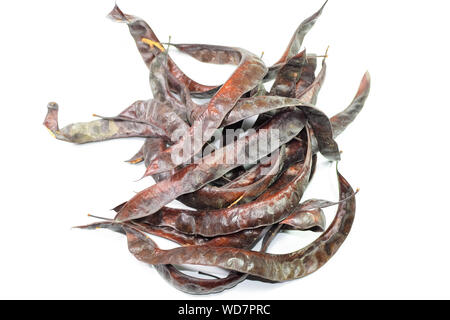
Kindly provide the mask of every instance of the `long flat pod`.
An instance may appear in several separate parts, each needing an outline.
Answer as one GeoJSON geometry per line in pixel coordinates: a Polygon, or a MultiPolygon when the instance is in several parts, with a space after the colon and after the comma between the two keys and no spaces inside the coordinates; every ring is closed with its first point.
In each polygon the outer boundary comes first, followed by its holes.
{"type": "Polygon", "coordinates": [[[315,79],[315,71],[317,67],[317,57],[314,55],[308,55],[306,58],[304,63],[300,71],[300,78],[298,81],[295,86],[295,96],[297,97],[313,83],[315,79]]]}
{"type": "MultiPolygon", "coordinates": [[[[230,112],[224,119],[220,126],[221,127],[227,126],[256,115],[277,109],[282,109],[282,108],[298,106],[304,103],[298,99],[276,96],[266,96],[260,96],[249,98],[241,98],[230,112]]],[[[203,112],[206,108],[206,105],[201,105],[198,109],[193,112],[190,117],[190,123],[194,122],[203,112]]],[[[108,119],[117,119],[142,121],[138,118],[122,114],[117,117],[102,117],[108,119]]]]}
{"type": "Polygon", "coordinates": [[[124,205],[116,216],[116,220],[121,221],[139,218],[150,215],[154,213],[173,200],[182,195],[197,190],[207,183],[216,179],[232,169],[240,165],[237,158],[247,149],[259,151],[255,154],[249,154],[248,163],[254,163],[259,159],[274,151],[283,144],[289,141],[299,133],[304,126],[304,118],[302,112],[295,110],[279,114],[253,134],[244,137],[206,156],[198,163],[193,163],[179,170],[170,177],[138,193],[124,205]],[[276,141],[269,141],[271,135],[267,135],[267,130],[278,130],[279,135],[276,141]],[[269,142],[265,146],[258,142],[262,140],[269,142]],[[227,159],[227,154],[232,155],[233,159],[227,159]]]}
{"type": "MultiPolygon", "coordinates": [[[[317,141],[319,151],[327,158],[332,161],[341,159],[337,143],[333,140],[333,132],[332,125],[326,114],[314,106],[311,102],[315,102],[319,91],[322,77],[319,73],[319,75],[314,83],[310,87],[312,91],[306,91],[307,94],[298,99],[274,96],[276,97],[263,96],[241,100],[225,120],[225,124],[237,122],[240,119],[278,109],[294,106],[296,106],[304,112],[314,131],[314,136],[317,141]]],[[[351,107],[347,110],[353,110],[351,107]]],[[[343,114],[340,118],[344,118],[343,114]]],[[[334,122],[337,123],[338,119],[334,122]]]]}
{"type": "Polygon", "coordinates": [[[312,149],[310,140],[309,139],[307,152],[304,163],[299,163],[295,164],[288,170],[283,175],[273,186],[258,199],[250,203],[234,206],[230,208],[215,210],[207,210],[193,211],[183,210],[171,211],[166,208],[146,218],[145,221],[151,224],[163,226],[169,226],[184,233],[199,235],[210,237],[219,235],[230,234],[245,229],[250,229],[272,224],[283,220],[298,204],[308,183],[311,170],[312,156],[312,149]],[[287,183],[283,183],[286,179],[287,183]]]}
{"type": "MultiPolygon", "coordinates": [[[[288,254],[265,254],[253,251],[231,248],[213,248],[205,246],[194,246],[177,248],[170,250],[163,250],[153,247],[147,243],[143,237],[136,233],[127,234],[129,249],[137,259],[150,264],[190,264],[216,266],[249,274],[274,281],[285,281],[304,277],[316,271],[322,266],[334,255],[345,240],[349,233],[353,223],[355,213],[356,199],[352,198],[340,204],[335,217],[328,229],[316,240],[304,248],[288,254]]],[[[340,199],[349,197],[353,192],[349,183],[338,173],[340,199]]]]}
{"type": "MultiPolygon", "coordinates": [[[[269,111],[296,106],[303,111],[304,111],[314,131],[315,138],[317,140],[319,151],[327,158],[331,160],[339,160],[340,156],[337,143],[333,139],[333,133],[331,124],[329,119],[325,113],[315,107],[311,102],[315,102],[319,89],[314,82],[310,87],[311,91],[307,91],[307,95],[303,96],[299,99],[275,96],[261,96],[252,98],[242,99],[237,103],[235,107],[224,120],[222,126],[232,124],[255,115],[263,114],[269,111]]],[[[319,75],[316,80],[319,81],[323,78],[319,75]]]]}
{"type": "Polygon", "coordinates": [[[308,18],[303,21],[297,28],[281,58],[274,65],[270,67],[267,75],[265,80],[269,81],[275,78],[280,68],[290,59],[298,53],[303,43],[304,38],[311,29],[315,24],[322,13],[325,6],[328,1],[326,1],[318,11],[308,18]]]}
{"type": "Polygon", "coordinates": [[[257,167],[260,171],[264,170],[264,174],[256,178],[254,182],[239,187],[228,186],[218,187],[207,185],[198,190],[193,193],[183,195],[177,198],[177,200],[190,207],[198,209],[203,209],[222,208],[237,203],[235,202],[246,203],[257,197],[266,190],[267,187],[270,186],[277,177],[283,166],[284,150],[284,146],[282,151],[275,151],[273,155],[262,161],[262,165],[257,167]]]}
{"type": "Polygon", "coordinates": [[[333,133],[331,124],[329,118],[321,111],[312,105],[307,105],[305,104],[299,107],[305,114],[307,118],[309,123],[313,129],[315,139],[317,142],[318,149],[323,156],[332,161],[340,160],[340,154],[338,146],[336,142],[333,137],[333,133]]]}
{"type": "Polygon", "coordinates": [[[327,207],[334,206],[349,200],[349,199],[354,197],[358,191],[358,190],[347,198],[343,198],[336,202],[320,199],[310,199],[300,203],[288,217],[279,223],[292,229],[299,230],[309,230],[321,232],[324,231],[325,226],[326,222],[325,216],[322,209],[327,207]]]}
{"type": "Polygon", "coordinates": [[[103,120],[134,122],[137,124],[148,125],[158,128],[164,138],[169,141],[176,142],[189,131],[189,125],[174,112],[169,102],[162,102],[152,99],[148,100],[138,100],[118,115],[114,117],[106,117],[100,116],[103,120]]]}
{"type": "MultiPolygon", "coordinates": [[[[187,115],[188,113],[187,106],[183,104],[183,102],[173,95],[169,88],[169,83],[168,79],[169,71],[167,68],[168,54],[166,53],[161,53],[155,57],[150,66],[150,74],[149,79],[150,85],[154,99],[163,102],[171,103],[170,104],[174,112],[180,117],[184,120],[188,120],[187,115]]],[[[177,89],[182,90],[179,86],[177,89]]]]}
{"type": "Polygon", "coordinates": [[[297,83],[295,93],[295,97],[301,101],[299,102],[305,103],[309,103],[314,105],[316,104],[318,95],[320,91],[325,80],[327,67],[325,59],[322,62],[321,70],[317,76],[311,84],[306,88],[302,87],[307,83],[299,82],[297,83]]]}
{"type": "MultiPolygon", "coordinates": [[[[345,109],[331,118],[329,121],[331,125],[333,137],[335,138],[339,136],[357,116],[362,109],[370,91],[370,76],[368,71],[364,76],[360,84],[358,91],[350,105],[345,109]]],[[[303,103],[307,103],[315,100],[325,77],[326,71],[326,65],[324,61],[322,64],[322,69],[317,77],[311,85],[307,88],[306,93],[302,98],[303,102],[299,99],[286,98],[272,97],[272,103],[265,103],[267,97],[259,97],[262,103],[260,104],[262,113],[272,110],[270,106],[286,107],[303,103]],[[311,90],[315,93],[310,94],[311,90]]],[[[246,103],[242,100],[246,108],[243,108],[242,116],[253,115],[258,109],[253,106],[253,99],[248,99],[252,101],[252,102],[246,103]]],[[[329,140],[329,130],[326,128],[326,134],[329,140]]],[[[322,112],[321,118],[326,122],[327,122],[322,112]]],[[[324,127],[329,128],[326,123],[324,127]]],[[[303,149],[306,146],[302,145],[303,149]]],[[[233,112],[237,109],[233,109],[233,112]]],[[[316,153],[317,149],[314,150],[316,153]]]]}
{"type": "MultiPolygon", "coordinates": [[[[121,224],[109,221],[104,221],[76,228],[92,230],[102,228],[125,234],[131,230],[138,232],[144,236],[146,232],[157,236],[161,236],[182,245],[198,245],[219,246],[250,249],[266,234],[268,228],[262,228],[251,230],[246,230],[242,232],[231,235],[212,238],[195,237],[177,233],[169,228],[157,228],[137,222],[121,224]]],[[[219,279],[202,279],[185,274],[170,264],[168,265],[155,265],[155,268],[162,277],[176,288],[184,292],[192,294],[208,294],[217,293],[233,287],[244,280],[248,275],[232,271],[227,277],[219,279]]],[[[269,244],[265,239],[265,246],[260,250],[264,253],[269,244]]],[[[148,238],[146,240],[156,247],[158,245],[148,238]]]]}
{"type": "Polygon", "coordinates": [[[202,245],[243,248],[251,248],[259,239],[264,228],[245,230],[233,234],[215,237],[204,237],[185,234],[169,227],[157,227],[139,220],[134,222],[119,223],[112,221],[102,221],[82,226],[74,227],[76,228],[88,230],[106,229],[118,232],[123,233],[123,225],[129,225],[143,232],[157,236],[171,241],[183,246],[194,245],[202,245]]]}
{"type": "Polygon", "coordinates": [[[240,97],[249,90],[253,89],[264,76],[267,71],[267,69],[261,59],[246,50],[240,49],[235,49],[240,52],[241,56],[240,64],[232,75],[210,101],[207,108],[192,125],[188,134],[175,144],[159,155],[147,168],[146,175],[150,175],[156,173],[170,170],[181,164],[185,163],[190,160],[192,156],[199,152],[205,143],[211,138],[215,131],[220,125],[227,114],[234,106],[240,97]],[[183,152],[186,148],[187,144],[190,148],[189,152],[183,152]]]}
{"type": "MultiPolygon", "coordinates": [[[[115,6],[109,15],[108,15],[112,20],[126,23],[128,25],[130,33],[135,41],[137,47],[146,65],[150,68],[151,63],[155,57],[160,53],[159,49],[150,46],[141,40],[148,39],[158,43],[160,42],[156,35],[147,23],[143,20],[137,17],[123,13],[116,4],[115,6]]],[[[168,67],[173,76],[186,85],[191,92],[206,92],[217,87],[215,86],[208,86],[200,84],[193,80],[183,73],[170,57],[168,59],[168,67]]]]}
{"type": "MultiPolygon", "coordinates": [[[[275,160],[273,154],[270,158],[261,160],[257,165],[223,186],[219,187],[207,185],[196,191],[182,196],[177,199],[188,206],[197,209],[221,209],[235,202],[244,192],[244,197],[238,202],[246,203],[247,194],[250,198],[250,196],[256,195],[255,191],[261,191],[259,188],[263,186],[269,187],[275,180],[270,175],[271,171],[267,172],[267,166],[270,165],[274,168],[278,160],[282,160],[281,169],[284,170],[289,167],[294,163],[304,161],[305,151],[304,145],[307,144],[303,141],[294,139],[285,145],[283,158],[275,160]]],[[[278,153],[274,156],[279,157],[278,153]]]]}
{"type": "Polygon", "coordinates": [[[104,119],[117,120],[126,120],[147,123],[166,129],[166,131],[172,132],[178,129],[183,136],[185,131],[190,127],[184,122],[187,120],[187,110],[185,105],[169,91],[168,86],[167,72],[165,65],[167,58],[167,54],[159,54],[152,62],[150,66],[150,83],[153,95],[153,99],[143,101],[141,100],[137,101],[123,111],[118,115],[114,117],[100,117],[104,119]]]}
{"type": "MultiPolygon", "coordinates": [[[[232,271],[231,271],[227,277],[218,279],[201,279],[187,275],[179,271],[172,265],[155,265],[155,267],[161,276],[176,288],[181,291],[191,294],[207,294],[218,293],[231,288],[243,281],[248,277],[248,274],[232,271]]],[[[269,227],[257,229],[258,237],[251,243],[241,243],[235,248],[251,249],[262,236],[264,236],[264,243],[259,252],[265,252],[272,241],[273,241],[274,237],[266,237],[266,233],[272,229],[269,227]]]]}
{"type": "Polygon", "coordinates": [[[293,213],[288,217],[279,223],[283,225],[290,227],[297,230],[309,230],[321,232],[325,230],[326,222],[326,218],[324,214],[322,209],[318,208],[307,210],[301,210],[295,209],[293,213]]]}
{"type": "Polygon", "coordinates": [[[241,49],[232,47],[216,45],[200,44],[171,44],[181,51],[189,55],[197,60],[201,62],[208,63],[223,65],[223,64],[240,65],[242,58],[242,54],[241,49]]]}
{"type": "Polygon", "coordinates": [[[343,132],[347,127],[356,117],[362,109],[370,91],[370,76],[368,72],[366,72],[361,82],[358,90],[355,97],[351,103],[346,109],[339,113],[334,116],[330,119],[333,131],[334,136],[337,136],[343,132]]]}
{"type": "MultiPolygon", "coordinates": [[[[130,223],[121,224],[109,221],[103,221],[76,228],[92,230],[102,228],[125,234],[129,233],[131,230],[141,233],[144,237],[146,232],[147,233],[163,237],[182,245],[196,245],[200,244],[212,246],[220,246],[250,249],[255,245],[268,229],[264,228],[246,231],[228,236],[212,238],[211,239],[180,234],[169,228],[157,228],[147,225],[134,222],[130,223]]],[[[226,277],[219,279],[202,279],[190,276],[180,271],[172,265],[168,264],[166,265],[155,265],[154,267],[162,277],[176,288],[184,292],[192,294],[208,294],[217,293],[233,287],[244,280],[248,275],[233,271],[226,277]]],[[[148,238],[146,240],[156,247],[158,245],[148,238]]]]}
{"type": "Polygon", "coordinates": [[[305,50],[289,59],[283,67],[279,71],[270,91],[270,95],[274,96],[293,97],[295,96],[296,83],[299,81],[301,74],[301,70],[305,62],[306,54],[305,50]]]}
{"type": "Polygon", "coordinates": [[[112,139],[132,137],[160,137],[167,138],[167,132],[161,127],[157,127],[150,124],[132,121],[114,120],[101,119],[88,122],[83,122],[70,124],[60,129],[58,123],[58,112],[59,106],[55,103],[48,103],[48,112],[44,121],[44,125],[50,130],[57,139],[70,142],[81,144],[85,143],[102,141],[112,139]]]}
{"type": "MultiPolygon", "coordinates": [[[[267,165],[272,165],[274,158],[263,160],[252,168],[236,178],[232,181],[220,187],[207,185],[193,193],[186,194],[176,199],[188,206],[197,209],[222,209],[235,202],[244,193],[244,197],[238,202],[246,204],[246,200],[256,194],[255,191],[262,191],[256,188],[266,185],[268,188],[274,181],[271,176],[266,177],[267,171],[267,165]]],[[[281,169],[284,170],[293,164],[299,162],[304,161],[306,143],[302,140],[295,140],[295,139],[286,144],[285,153],[283,157],[281,169]]]]}
{"type": "MultiPolygon", "coordinates": [[[[231,271],[227,277],[216,279],[201,279],[184,274],[173,266],[174,265],[155,265],[156,269],[161,276],[172,285],[179,290],[191,294],[208,294],[217,293],[233,287],[247,278],[247,274],[231,271]]],[[[262,228],[257,230],[258,236],[250,243],[239,243],[236,248],[246,248],[244,249],[252,248],[260,238],[266,234],[268,228],[262,228]]],[[[141,232],[133,228],[124,227],[126,235],[141,232]]],[[[264,253],[273,238],[269,239],[265,240],[264,247],[260,250],[264,253]]],[[[146,238],[151,246],[158,247],[151,239],[146,238]]],[[[145,236],[142,232],[140,236],[145,236]]]]}
{"type": "MultiPolygon", "coordinates": [[[[328,121],[330,124],[333,138],[337,137],[347,128],[349,124],[353,122],[362,109],[370,91],[370,75],[367,71],[361,82],[355,97],[348,107],[339,113],[330,118],[330,120],[325,119],[325,113],[316,111],[319,109],[307,104],[315,101],[325,78],[326,70],[326,65],[324,60],[322,64],[322,69],[317,77],[314,81],[304,92],[305,94],[300,97],[300,99],[284,98],[282,99],[289,99],[284,102],[280,101],[272,105],[281,107],[285,106],[287,107],[291,104],[305,105],[305,108],[311,108],[311,114],[315,114],[319,117],[315,119],[320,124],[322,121],[323,125],[319,125],[318,130],[324,129],[323,133],[326,137],[325,140],[331,141],[328,121]]],[[[269,104],[263,105],[261,109],[265,112],[272,110],[269,104]]],[[[334,142],[329,142],[333,153],[335,154],[336,148],[334,142]]],[[[251,114],[248,110],[253,111],[252,106],[249,105],[243,114],[251,114]]],[[[276,101],[279,97],[272,97],[276,101]]]]}

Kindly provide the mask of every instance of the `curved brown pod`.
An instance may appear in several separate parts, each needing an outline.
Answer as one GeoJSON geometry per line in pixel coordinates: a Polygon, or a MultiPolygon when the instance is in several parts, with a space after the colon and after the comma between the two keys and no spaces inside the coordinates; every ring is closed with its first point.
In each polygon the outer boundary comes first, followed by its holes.
{"type": "Polygon", "coordinates": [[[298,53],[300,49],[304,39],[307,34],[315,24],[322,13],[325,6],[328,1],[326,1],[318,11],[308,18],[303,21],[297,28],[281,58],[274,65],[270,67],[269,71],[266,77],[266,80],[270,80],[275,78],[279,69],[291,58],[298,53]]]}
{"type": "Polygon", "coordinates": [[[323,84],[325,80],[327,68],[325,58],[322,62],[321,70],[317,76],[313,81],[308,87],[304,88],[302,87],[307,83],[299,82],[297,83],[295,92],[295,96],[300,102],[305,103],[309,103],[314,105],[316,104],[318,95],[323,84]]]}
{"type": "MultiPolygon", "coordinates": [[[[180,234],[177,234],[175,230],[170,231],[170,228],[157,228],[143,224],[135,223],[129,223],[121,224],[107,221],[103,221],[85,226],[77,227],[83,229],[94,229],[103,228],[125,234],[131,230],[138,232],[145,236],[144,233],[148,233],[164,237],[177,243],[183,245],[187,245],[202,244],[212,246],[220,246],[251,249],[267,231],[269,228],[261,228],[252,230],[248,230],[228,236],[218,237],[211,239],[180,234]]],[[[172,265],[155,265],[155,268],[162,277],[177,289],[190,294],[208,294],[217,293],[233,287],[244,280],[248,275],[232,271],[227,277],[219,279],[201,279],[184,274],[172,265]]],[[[269,241],[265,239],[265,245],[263,249],[267,248],[269,241]]],[[[157,245],[152,240],[147,238],[147,241],[157,245]]]]}
{"type": "Polygon", "coordinates": [[[223,121],[221,126],[227,126],[238,122],[244,119],[267,112],[272,110],[298,106],[303,104],[297,99],[287,97],[275,96],[256,96],[258,97],[246,98],[240,99],[235,106],[231,112],[227,115],[223,121]]]}
{"type": "Polygon", "coordinates": [[[275,184],[268,189],[265,193],[256,200],[250,203],[234,206],[230,208],[215,210],[205,210],[196,211],[180,210],[165,208],[150,216],[146,217],[145,221],[150,224],[160,226],[169,226],[181,232],[188,234],[200,235],[208,237],[233,233],[246,229],[250,229],[273,224],[284,219],[298,204],[308,183],[311,170],[312,155],[310,139],[304,163],[298,163],[290,167],[275,184]]]}
{"type": "Polygon", "coordinates": [[[161,127],[157,127],[148,123],[141,123],[133,121],[113,120],[101,119],[88,122],[72,123],[59,130],[58,117],[58,112],[59,106],[55,103],[48,103],[48,112],[44,121],[44,125],[48,128],[57,139],[65,141],[79,144],[102,141],[112,139],[132,137],[160,137],[167,138],[167,132],[161,127]]]}
{"type": "Polygon", "coordinates": [[[135,102],[115,117],[110,117],[98,116],[105,120],[116,121],[133,122],[137,125],[149,125],[152,127],[158,128],[161,133],[161,137],[163,137],[168,141],[176,142],[189,131],[189,125],[173,111],[173,109],[168,101],[162,102],[152,99],[147,100],[139,100],[135,102]]]}
{"type": "Polygon", "coordinates": [[[318,208],[307,210],[300,210],[296,208],[292,214],[288,217],[279,223],[282,225],[287,226],[296,230],[310,230],[318,232],[322,232],[325,230],[326,222],[326,218],[324,214],[322,209],[318,208]]]}
{"type": "MultiPolygon", "coordinates": [[[[172,265],[155,265],[156,268],[160,275],[164,278],[176,288],[181,291],[192,294],[207,294],[218,293],[231,288],[243,281],[249,276],[247,274],[231,271],[227,277],[219,279],[201,279],[189,276],[179,271],[172,265]]],[[[250,244],[240,243],[238,248],[250,249],[254,246],[261,236],[265,236],[260,252],[265,252],[272,241],[273,241],[274,237],[266,237],[265,235],[270,231],[268,227],[262,228],[256,230],[258,233],[258,238],[255,238],[255,241],[250,244]]]]}
{"type": "MultiPolygon", "coordinates": [[[[131,233],[127,234],[129,249],[137,259],[150,264],[190,264],[216,266],[249,274],[274,281],[285,281],[304,277],[316,271],[322,266],[334,255],[345,240],[351,229],[355,213],[355,200],[353,196],[347,201],[340,204],[335,217],[328,229],[316,240],[304,248],[288,254],[265,254],[253,251],[231,248],[200,246],[181,247],[170,250],[162,250],[154,247],[147,243],[143,237],[137,233],[131,233]]],[[[340,200],[348,197],[354,192],[349,184],[338,172],[340,200]]]]}
{"type": "Polygon", "coordinates": [[[283,144],[289,141],[299,133],[304,125],[304,119],[302,113],[296,110],[279,114],[270,120],[267,124],[263,126],[255,133],[242,138],[206,156],[198,163],[191,164],[177,171],[170,177],[138,193],[123,206],[116,217],[116,221],[123,221],[140,218],[150,215],[154,213],[173,200],[182,195],[200,189],[203,185],[220,177],[225,173],[238,166],[236,156],[243,153],[246,148],[258,148],[258,155],[248,155],[257,158],[251,159],[249,156],[248,160],[251,164],[257,161],[258,157],[262,157],[270,153],[283,144]],[[265,150],[261,148],[260,140],[270,138],[263,129],[272,130],[278,130],[279,134],[277,141],[268,142],[265,150]],[[224,158],[228,153],[233,155],[232,161],[228,161],[224,158]]]}
{"type": "Polygon", "coordinates": [[[219,64],[220,65],[226,64],[235,65],[239,65],[242,59],[242,54],[241,49],[232,47],[216,45],[200,44],[171,44],[179,50],[199,61],[205,63],[219,64]]]}
{"type": "MultiPolygon", "coordinates": [[[[115,21],[127,23],[130,33],[135,41],[137,47],[146,65],[150,68],[151,63],[155,57],[160,53],[159,49],[151,47],[142,41],[143,37],[158,43],[160,42],[156,35],[147,23],[143,20],[137,17],[123,13],[116,4],[113,10],[109,13],[108,17],[115,21]]],[[[172,75],[185,85],[192,92],[205,92],[218,87],[216,86],[208,86],[200,84],[193,80],[183,73],[170,57],[168,59],[168,67],[172,75]]]]}
{"type": "MultiPolygon", "coordinates": [[[[154,99],[161,102],[165,102],[169,103],[173,110],[179,117],[185,121],[187,121],[188,117],[188,107],[179,99],[173,95],[169,88],[169,83],[168,79],[169,71],[167,68],[168,55],[165,53],[161,53],[155,57],[150,66],[150,74],[149,79],[150,85],[154,99]]],[[[188,90],[183,90],[182,83],[176,88],[182,92],[186,92],[188,90]]],[[[188,98],[185,95],[184,98],[188,98]]]]}
{"type": "Polygon", "coordinates": [[[350,105],[346,109],[332,117],[330,120],[332,127],[334,135],[337,136],[343,132],[347,127],[356,117],[362,109],[368,96],[370,92],[370,85],[371,81],[370,79],[370,75],[367,71],[362,79],[356,95],[350,105]]]}
{"type": "Polygon", "coordinates": [[[300,71],[300,78],[296,84],[295,87],[295,97],[297,98],[314,82],[315,78],[315,71],[317,67],[317,59],[315,55],[308,55],[306,58],[304,63],[300,71]]]}
{"type": "Polygon", "coordinates": [[[306,56],[306,52],[304,49],[303,51],[289,59],[279,71],[270,91],[270,95],[274,96],[291,97],[295,97],[296,85],[300,78],[302,68],[305,63],[306,56]]]}
{"type": "MultiPolygon", "coordinates": [[[[280,151],[277,150],[274,155],[263,161],[261,165],[256,166],[259,172],[264,171],[264,174],[258,177],[254,177],[256,180],[250,183],[244,183],[245,179],[240,179],[222,187],[218,187],[207,185],[198,190],[193,193],[188,193],[177,198],[177,200],[190,207],[197,209],[208,209],[223,208],[233,204],[237,201],[241,203],[247,203],[255,198],[265,191],[268,186],[276,179],[278,174],[281,170],[283,165],[284,150],[280,151]]],[[[245,181],[250,182],[250,180],[245,181]]]]}
{"type": "Polygon", "coordinates": [[[199,152],[204,144],[210,139],[214,132],[220,125],[227,114],[231,110],[242,95],[256,86],[266,73],[267,69],[261,59],[246,50],[240,49],[236,49],[241,55],[240,64],[232,75],[213,97],[209,102],[207,108],[192,125],[187,135],[180,139],[180,141],[167,149],[154,159],[147,169],[146,175],[149,175],[170,170],[181,164],[185,163],[190,160],[192,156],[199,152]],[[187,143],[190,147],[189,152],[183,152],[187,143]],[[172,155],[178,155],[174,159],[172,155]]]}
{"type": "Polygon", "coordinates": [[[323,112],[312,105],[303,105],[298,108],[303,111],[307,118],[308,122],[311,126],[314,132],[314,139],[317,143],[318,149],[323,156],[332,161],[336,161],[340,160],[340,154],[339,150],[338,145],[334,139],[333,134],[331,123],[328,117],[323,112]]]}
{"type": "MultiPolygon", "coordinates": [[[[274,159],[263,160],[252,168],[236,178],[232,181],[220,187],[207,185],[196,191],[182,196],[177,199],[188,206],[197,209],[222,209],[237,200],[242,194],[242,192],[247,192],[246,195],[252,196],[257,194],[253,188],[258,188],[256,191],[261,191],[261,187],[265,186],[269,187],[274,181],[271,176],[266,177],[266,167],[274,161],[274,159]]],[[[282,161],[281,169],[284,170],[289,167],[294,163],[304,161],[306,143],[302,140],[294,140],[287,143],[282,161]]],[[[240,203],[246,203],[246,197],[244,196],[240,203]]],[[[314,160],[313,162],[312,174],[314,170],[314,160]]]]}
{"type": "MultiPolygon", "coordinates": [[[[361,110],[370,91],[370,77],[368,73],[366,73],[362,80],[357,93],[353,101],[347,108],[330,119],[334,137],[336,137],[343,132],[350,123],[354,120],[361,110]]],[[[246,114],[250,116],[262,109],[264,112],[270,110],[272,106],[276,106],[285,107],[297,105],[300,102],[295,99],[263,96],[265,97],[260,97],[240,100],[235,109],[230,113],[229,118],[233,113],[241,115],[231,119],[239,119],[239,117],[244,118],[246,114]],[[238,109],[240,103],[244,106],[241,111],[235,113],[238,109]],[[260,109],[254,107],[255,103],[260,109]],[[261,102],[254,102],[259,100],[261,102]]],[[[300,97],[306,102],[315,101],[325,78],[326,72],[326,65],[324,61],[322,64],[322,69],[316,79],[304,91],[297,91],[304,93],[300,97]]],[[[201,206],[198,207],[194,205],[193,207],[201,209],[201,206]]],[[[205,195],[207,191],[205,188],[205,195]]]]}
{"type": "Polygon", "coordinates": [[[112,221],[102,221],[82,226],[78,226],[74,228],[89,230],[106,229],[118,232],[123,233],[123,227],[128,225],[141,231],[150,234],[164,238],[183,246],[196,245],[202,245],[244,248],[251,248],[260,238],[264,227],[255,229],[245,230],[233,234],[215,237],[209,237],[195,236],[182,233],[170,227],[157,227],[138,220],[138,221],[119,223],[112,221]]]}

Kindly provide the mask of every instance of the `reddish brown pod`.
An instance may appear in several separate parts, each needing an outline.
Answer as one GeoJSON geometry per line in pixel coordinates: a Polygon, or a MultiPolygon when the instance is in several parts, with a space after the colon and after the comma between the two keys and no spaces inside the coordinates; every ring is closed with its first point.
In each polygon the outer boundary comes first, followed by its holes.
{"type": "Polygon", "coordinates": [[[142,165],[144,176],[151,176],[155,182],[118,206],[115,199],[105,206],[112,207],[116,216],[78,228],[87,230],[106,229],[121,233],[126,237],[130,253],[139,260],[153,266],[157,273],[178,290],[191,294],[215,294],[234,287],[249,277],[266,282],[281,282],[301,278],[315,272],[334,256],[349,235],[355,215],[356,193],[345,178],[336,170],[339,190],[334,201],[317,198],[303,199],[304,192],[321,166],[316,165],[321,155],[328,161],[340,161],[340,150],[336,140],[355,119],[362,109],[370,92],[370,76],[365,72],[355,96],[348,106],[332,117],[326,114],[327,106],[316,105],[325,80],[327,55],[318,55],[303,48],[306,36],[324,11],[325,3],[318,11],[300,23],[278,61],[267,68],[261,57],[242,48],[196,43],[173,44],[161,43],[149,25],[142,18],[123,13],[117,4],[108,16],[114,20],[125,23],[149,72],[148,77],[152,97],[136,100],[117,115],[98,116],[97,120],[70,124],[60,128],[58,122],[58,104],[48,103],[44,126],[59,140],[80,144],[119,138],[142,138],[142,147],[126,162],[142,165]],[[169,45],[171,51],[176,50],[206,64],[230,64],[236,69],[222,85],[206,85],[198,83],[180,69],[168,53],[169,45]],[[306,246],[287,254],[267,252],[269,244],[280,239],[277,235],[287,230],[291,232],[317,232],[318,238],[306,246]],[[179,267],[186,264],[219,267],[228,272],[223,278],[212,275],[197,276],[186,273],[179,267]],[[328,225],[322,208],[337,206],[335,218],[328,225]],[[174,242],[178,247],[168,250],[161,249],[156,242],[162,238],[174,242]],[[173,208],[175,200],[187,205],[189,209],[173,208]],[[203,98],[202,104],[194,98],[203,98]],[[271,88],[266,87],[273,80],[271,88]]]}

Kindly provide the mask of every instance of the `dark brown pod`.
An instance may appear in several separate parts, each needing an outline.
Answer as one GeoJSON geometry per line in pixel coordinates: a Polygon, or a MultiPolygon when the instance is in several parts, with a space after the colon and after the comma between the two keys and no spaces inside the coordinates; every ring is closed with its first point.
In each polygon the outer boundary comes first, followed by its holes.
{"type": "Polygon", "coordinates": [[[258,152],[255,159],[249,159],[249,163],[255,163],[258,159],[274,151],[274,149],[289,141],[299,133],[304,125],[304,119],[301,112],[295,110],[284,113],[281,113],[276,116],[254,134],[244,137],[231,144],[224,147],[206,156],[198,163],[191,164],[179,170],[170,177],[138,193],[123,206],[116,217],[116,221],[125,221],[144,217],[154,213],[173,200],[184,194],[198,190],[204,185],[222,176],[227,172],[239,165],[236,158],[229,162],[225,158],[227,154],[231,154],[235,157],[243,153],[245,149],[252,145],[259,146],[258,152]],[[261,129],[278,130],[279,134],[278,141],[269,142],[266,150],[261,149],[261,145],[258,141],[269,138],[261,129]]]}
{"type": "MultiPolygon", "coordinates": [[[[249,274],[274,281],[285,281],[304,277],[314,272],[324,265],[337,251],[348,235],[353,223],[355,212],[355,198],[353,197],[347,201],[339,205],[336,216],[330,226],[319,238],[303,249],[287,254],[270,254],[233,248],[229,248],[201,246],[193,246],[177,248],[169,250],[163,250],[156,248],[150,244],[139,233],[133,232],[127,233],[129,249],[137,259],[150,264],[191,264],[216,266],[249,274]]],[[[348,182],[338,173],[340,192],[340,199],[346,198],[354,193],[348,182]]]]}

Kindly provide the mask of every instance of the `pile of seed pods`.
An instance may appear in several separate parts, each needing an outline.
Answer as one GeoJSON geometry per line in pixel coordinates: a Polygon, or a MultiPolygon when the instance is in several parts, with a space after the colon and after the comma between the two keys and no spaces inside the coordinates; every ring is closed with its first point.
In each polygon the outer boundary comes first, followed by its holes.
{"type": "Polygon", "coordinates": [[[58,105],[50,102],[44,124],[59,140],[80,144],[118,138],[143,137],[143,147],[128,161],[133,164],[144,162],[146,167],[145,176],[151,176],[156,183],[114,208],[115,217],[79,228],[88,229],[106,228],[124,234],[127,238],[129,250],[137,259],[154,266],[158,273],[179,290],[193,294],[216,293],[232,287],[249,277],[277,282],[301,278],[317,270],[333,256],[349,234],[355,214],[355,191],[338,171],[339,200],[335,202],[317,199],[303,200],[302,196],[316,170],[317,152],[330,161],[340,161],[340,153],[335,138],[344,131],[360,112],[369,93],[370,79],[366,72],[353,100],[347,108],[330,118],[315,106],[326,72],[326,57],[300,51],[305,36],[321,15],[323,8],[300,24],[280,59],[269,68],[257,55],[240,48],[213,45],[161,43],[147,23],[138,17],[125,14],[116,5],[108,17],[126,24],[149,71],[153,99],[136,101],[117,116],[109,117],[100,116],[94,121],[67,125],[63,129],[58,126],[58,105]],[[235,71],[223,85],[212,86],[197,83],[180,70],[168,53],[170,46],[204,63],[235,65],[235,71]],[[321,233],[317,239],[307,246],[289,254],[270,254],[265,251],[278,233],[285,230],[312,231],[321,233]],[[225,278],[190,276],[176,267],[184,264],[220,267],[230,272],[225,278]],[[151,235],[175,241],[180,246],[169,250],[160,249],[151,235]],[[337,205],[336,217],[327,228],[322,208],[337,205]],[[186,210],[166,207],[175,199],[193,209],[186,210]],[[266,91],[269,81],[273,81],[270,91],[266,91]],[[259,251],[252,250],[261,240],[259,251]],[[315,71],[320,60],[320,71],[315,71]],[[227,142],[218,145],[218,140],[227,142]]]}

